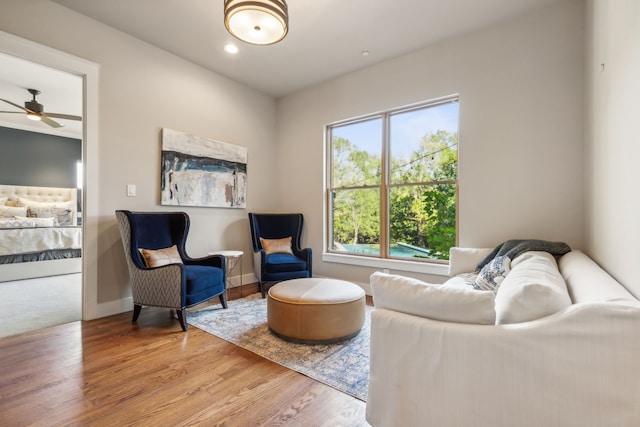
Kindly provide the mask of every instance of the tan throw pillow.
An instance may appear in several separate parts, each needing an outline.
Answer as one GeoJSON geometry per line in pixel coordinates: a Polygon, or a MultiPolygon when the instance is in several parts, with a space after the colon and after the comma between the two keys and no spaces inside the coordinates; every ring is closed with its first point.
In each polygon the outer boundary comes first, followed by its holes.
{"type": "Polygon", "coordinates": [[[181,258],[177,250],[177,245],[170,246],[172,247],[162,249],[154,250],[139,248],[139,252],[140,252],[144,260],[147,267],[158,267],[171,264],[181,264],[182,262],[181,258]]]}
{"type": "Polygon", "coordinates": [[[263,249],[265,250],[266,254],[283,253],[289,254],[293,254],[291,247],[291,237],[285,237],[287,238],[275,239],[269,239],[259,238],[263,249]]]}

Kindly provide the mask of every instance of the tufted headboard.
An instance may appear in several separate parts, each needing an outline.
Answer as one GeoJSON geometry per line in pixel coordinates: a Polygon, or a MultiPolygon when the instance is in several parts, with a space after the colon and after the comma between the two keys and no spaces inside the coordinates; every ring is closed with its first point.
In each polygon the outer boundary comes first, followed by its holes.
{"type": "Polygon", "coordinates": [[[5,185],[0,185],[0,198],[9,197],[5,206],[16,206],[17,200],[17,196],[34,201],[41,202],[71,202],[74,207],[73,212],[74,224],[78,223],[76,211],[77,201],[77,188],[71,188],[42,187],[28,186],[5,185]]]}

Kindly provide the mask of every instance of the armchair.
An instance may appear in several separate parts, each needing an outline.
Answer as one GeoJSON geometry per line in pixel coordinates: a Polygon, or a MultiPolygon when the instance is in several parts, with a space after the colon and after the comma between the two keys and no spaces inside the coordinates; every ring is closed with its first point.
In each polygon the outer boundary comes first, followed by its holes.
{"type": "Polygon", "coordinates": [[[201,303],[218,295],[223,308],[227,308],[225,293],[226,284],[225,275],[225,257],[217,255],[193,259],[186,254],[185,245],[190,226],[190,219],[185,212],[132,212],[119,209],[116,213],[119,226],[130,277],[134,307],[132,323],[137,321],[143,305],[175,309],[183,331],[187,331],[186,308],[201,303]],[[145,249],[148,256],[158,255],[158,260],[148,266],[139,249],[145,249]],[[167,258],[167,254],[176,256],[167,258]],[[165,259],[159,259],[162,254],[165,259]]]}
{"type": "Polygon", "coordinates": [[[283,280],[312,277],[312,252],[311,248],[300,249],[300,243],[303,224],[303,214],[266,214],[248,213],[249,218],[254,256],[254,270],[257,277],[263,299],[270,286],[283,280]],[[261,239],[283,239],[291,237],[291,251],[287,253],[269,251],[264,248],[261,239]]]}

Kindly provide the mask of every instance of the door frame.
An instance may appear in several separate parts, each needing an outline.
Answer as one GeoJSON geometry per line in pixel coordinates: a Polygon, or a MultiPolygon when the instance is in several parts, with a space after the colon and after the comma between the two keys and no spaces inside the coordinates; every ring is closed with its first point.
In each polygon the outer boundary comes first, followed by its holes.
{"type": "Polygon", "coordinates": [[[98,125],[98,100],[99,64],[87,60],[47,46],[4,32],[0,30],[0,52],[29,61],[61,70],[81,77],[83,81],[83,133],[82,146],[83,180],[82,209],[83,214],[82,271],[82,320],[88,320],[99,317],[97,298],[98,213],[98,156],[99,148],[98,125]]]}

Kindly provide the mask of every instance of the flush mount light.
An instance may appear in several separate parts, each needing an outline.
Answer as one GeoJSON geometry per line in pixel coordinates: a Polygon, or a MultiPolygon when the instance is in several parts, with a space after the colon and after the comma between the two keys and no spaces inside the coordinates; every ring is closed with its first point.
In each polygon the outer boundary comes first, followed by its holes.
{"type": "Polygon", "coordinates": [[[282,40],[286,35],[288,31],[288,8],[285,0],[225,0],[224,5],[224,19],[225,25],[230,34],[242,41],[256,45],[268,45],[276,43],[282,40]]]}

